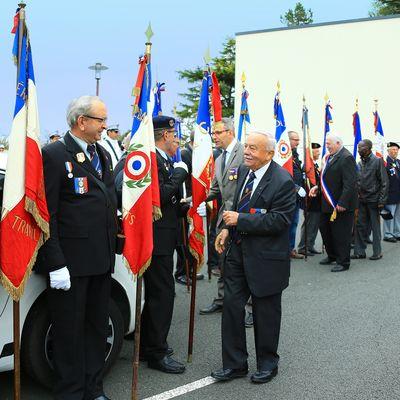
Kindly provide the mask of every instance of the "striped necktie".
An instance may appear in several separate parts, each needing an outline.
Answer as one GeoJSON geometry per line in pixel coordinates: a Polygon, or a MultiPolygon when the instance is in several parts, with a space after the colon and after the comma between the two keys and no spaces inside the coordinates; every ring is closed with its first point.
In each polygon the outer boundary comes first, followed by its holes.
{"type": "Polygon", "coordinates": [[[239,212],[249,212],[249,205],[254,183],[256,176],[254,172],[250,172],[247,182],[242,192],[242,194],[237,206],[238,213],[239,212]]]}
{"type": "Polygon", "coordinates": [[[90,156],[90,160],[100,179],[102,178],[102,169],[99,156],[98,155],[94,144],[92,144],[87,146],[87,150],[90,156]]]}

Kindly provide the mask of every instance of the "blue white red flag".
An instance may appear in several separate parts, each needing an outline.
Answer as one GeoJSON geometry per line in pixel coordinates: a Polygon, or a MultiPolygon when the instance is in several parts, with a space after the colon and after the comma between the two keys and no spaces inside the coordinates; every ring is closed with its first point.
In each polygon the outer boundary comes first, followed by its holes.
{"type": "Polygon", "coordinates": [[[325,156],[326,152],[326,137],[327,135],[330,131],[330,125],[333,121],[332,117],[331,112],[332,107],[330,103],[330,102],[329,98],[325,106],[325,112],[324,131],[324,138],[322,148],[322,158],[325,156]]]}
{"type": "MultiPolygon", "coordinates": [[[[175,123],[176,137],[178,138],[179,142],[180,145],[182,138],[182,136],[181,121],[180,121],[176,118],[175,123]]],[[[172,157],[173,161],[174,162],[178,162],[182,161],[181,154],[181,149],[179,145],[174,156],[172,157]]]]}
{"type": "Polygon", "coordinates": [[[14,115],[9,141],[9,147],[4,189],[0,229],[0,281],[15,301],[19,300],[23,293],[25,285],[35,262],[38,250],[49,237],[49,216],[45,193],[41,148],[39,139],[40,135],[36,89],[31,49],[28,32],[25,22],[25,9],[17,10],[12,32],[15,33],[13,55],[18,67],[19,74],[17,78],[16,99],[14,115]],[[19,42],[23,45],[19,52],[19,42]]]}
{"type": "Polygon", "coordinates": [[[246,138],[247,133],[250,129],[250,122],[251,124],[250,118],[247,99],[249,95],[248,91],[244,88],[243,89],[241,97],[241,105],[239,121],[238,132],[238,138],[237,138],[239,142],[244,142],[246,138]]]}
{"type": "Polygon", "coordinates": [[[276,126],[275,137],[277,144],[274,159],[279,165],[285,169],[293,176],[293,166],[292,153],[288,134],[286,130],[285,121],[282,107],[280,99],[280,92],[279,88],[274,100],[274,117],[276,121],[276,126]]]}
{"type": "Polygon", "coordinates": [[[354,138],[353,155],[356,160],[357,156],[358,152],[357,153],[358,144],[362,139],[360,120],[358,111],[356,111],[353,115],[353,124],[354,138]]]}
{"type": "Polygon", "coordinates": [[[373,113],[374,117],[374,128],[375,132],[374,151],[375,155],[378,157],[385,159],[384,154],[385,156],[386,145],[381,120],[377,110],[373,113]]]}
{"type": "Polygon", "coordinates": [[[214,173],[214,164],[212,148],[210,107],[209,96],[209,91],[210,73],[205,71],[202,82],[198,112],[194,130],[195,130],[194,139],[192,161],[192,206],[188,214],[188,219],[190,224],[189,233],[189,247],[190,251],[196,260],[198,268],[203,264],[204,256],[204,247],[205,237],[203,225],[203,220],[196,211],[198,206],[206,200],[214,173]]]}
{"type": "Polygon", "coordinates": [[[162,115],[162,110],[161,93],[166,90],[165,89],[165,83],[162,83],[156,82],[156,85],[154,89],[154,106],[152,115],[153,117],[157,116],[162,115]]]}
{"type": "Polygon", "coordinates": [[[134,91],[135,98],[133,123],[130,141],[127,151],[127,157],[125,162],[122,195],[123,230],[126,237],[123,254],[128,265],[133,274],[142,274],[150,264],[153,248],[153,219],[161,218],[158,178],[152,117],[153,101],[151,86],[151,66],[149,60],[150,53],[139,58],[139,71],[134,91]]]}

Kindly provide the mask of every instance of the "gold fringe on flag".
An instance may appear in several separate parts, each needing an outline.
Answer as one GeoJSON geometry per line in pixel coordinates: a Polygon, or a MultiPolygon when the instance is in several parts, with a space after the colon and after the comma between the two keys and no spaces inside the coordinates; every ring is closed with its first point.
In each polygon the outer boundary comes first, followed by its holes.
{"type": "Polygon", "coordinates": [[[50,236],[49,227],[49,223],[43,219],[39,212],[39,211],[36,204],[31,198],[27,197],[25,197],[25,210],[30,213],[33,217],[35,221],[43,233],[44,237],[43,239],[43,243],[48,240],[50,236]]]}

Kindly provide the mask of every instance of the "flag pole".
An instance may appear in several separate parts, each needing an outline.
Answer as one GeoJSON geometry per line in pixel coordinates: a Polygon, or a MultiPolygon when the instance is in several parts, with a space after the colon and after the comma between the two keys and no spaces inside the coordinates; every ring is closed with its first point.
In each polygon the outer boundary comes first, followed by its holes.
{"type": "MultiPolygon", "coordinates": [[[[306,175],[307,169],[307,145],[308,147],[307,138],[307,129],[305,116],[306,100],[304,94],[303,97],[303,147],[304,169],[306,175]]],[[[308,217],[308,209],[307,211],[308,203],[308,193],[305,195],[304,205],[304,235],[305,251],[304,255],[305,257],[305,261],[308,261],[308,231],[307,227],[308,217]]],[[[307,192],[307,177],[305,174],[304,180],[306,191],[307,192]]]]}
{"type": "MultiPolygon", "coordinates": [[[[138,400],[138,388],[139,366],[139,360],[141,333],[141,305],[142,293],[143,281],[143,277],[139,272],[137,280],[136,295],[135,318],[134,350],[133,361],[133,372],[132,383],[131,400],[138,400]]],[[[147,59],[146,63],[149,64],[151,55],[151,39],[153,34],[150,22],[145,33],[147,38],[146,47],[146,53],[147,59]]]]}
{"type": "MultiPolygon", "coordinates": [[[[20,400],[21,396],[21,378],[20,371],[21,373],[20,362],[20,304],[19,300],[13,300],[13,334],[14,356],[14,400],[20,400]]],[[[18,53],[17,73],[16,86],[18,91],[19,78],[21,65],[20,64],[21,61],[22,47],[25,23],[25,8],[26,4],[23,2],[19,2],[18,7],[20,8],[19,13],[19,30],[18,53]]]]}

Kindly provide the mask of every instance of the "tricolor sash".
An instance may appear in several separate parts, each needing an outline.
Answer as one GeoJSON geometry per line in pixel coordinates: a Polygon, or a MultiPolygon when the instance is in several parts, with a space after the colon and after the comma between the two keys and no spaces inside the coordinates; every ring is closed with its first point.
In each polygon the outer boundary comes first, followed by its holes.
{"type": "Polygon", "coordinates": [[[335,221],[335,220],[337,216],[337,211],[336,209],[337,203],[333,197],[333,196],[326,184],[325,179],[325,172],[329,162],[330,153],[327,153],[324,158],[323,166],[320,178],[321,183],[321,187],[322,193],[326,201],[333,207],[333,211],[331,216],[330,219],[331,222],[335,221]]]}

